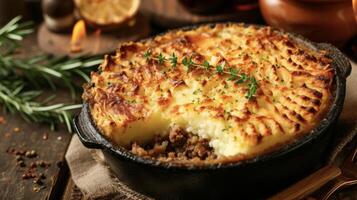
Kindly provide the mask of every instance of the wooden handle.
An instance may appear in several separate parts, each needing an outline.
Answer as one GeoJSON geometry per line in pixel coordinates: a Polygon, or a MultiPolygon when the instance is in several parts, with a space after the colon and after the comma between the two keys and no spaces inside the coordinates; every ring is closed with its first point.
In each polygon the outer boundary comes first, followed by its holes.
{"type": "Polygon", "coordinates": [[[293,185],[279,193],[269,198],[269,200],[282,200],[280,199],[289,200],[301,199],[303,198],[320,188],[325,184],[331,180],[337,177],[341,174],[341,170],[337,167],[332,165],[327,165],[314,173],[293,185]]]}

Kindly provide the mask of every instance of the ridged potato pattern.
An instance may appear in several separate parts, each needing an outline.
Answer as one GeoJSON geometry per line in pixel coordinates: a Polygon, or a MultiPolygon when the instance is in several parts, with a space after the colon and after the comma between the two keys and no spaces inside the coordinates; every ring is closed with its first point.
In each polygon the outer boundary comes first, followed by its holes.
{"type": "Polygon", "coordinates": [[[90,83],[86,86],[83,98],[89,103],[93,120],[104,135],[117,145],[129,146],[133,142],[146,143],[157,134],[166,135],[171,126],[177,125],[200,137],[209,139],[209,144],[219,158],[235,157],[246,158],[274,150],[308,133],[319,123],[330,106],[332,96],[331,92],[334,78],[334,71],[326,52],[312,49],[290,38],[288,34],[282,33],[269,27],[246,26],[239,24],[218,24],[214,26],[206,25],[190,30],[175,30],[148,40],[122,44],[115,54],[106,56],[98,71],[92,73],[90,83]],[[180,61],[187,57],[191,57],[194,63],[202,63],[206,61],[213,66],[219,65],[225,68],[233,68],[256,79],[258,84],[257,91],[252,99],[246,98],[247,83],[236,83],[228,80],[229,75],[199,68],[187,69],[180,61]],[[149,50],[153,56],[162,55],[166,58],[176,54],[178,62],[174,68],[169,62],[160,63],[156,60],[147,60],[144,55],[149,50]]]}

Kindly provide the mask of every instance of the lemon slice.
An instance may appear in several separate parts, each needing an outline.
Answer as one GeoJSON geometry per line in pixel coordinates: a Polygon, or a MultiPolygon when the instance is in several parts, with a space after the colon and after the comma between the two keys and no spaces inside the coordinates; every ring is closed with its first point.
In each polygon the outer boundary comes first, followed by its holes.
{"type": "Polygon", "coordinates": [[[140,0],[75,0],[76,7],[79,14],[84,20],[90,24],[101,26],[114,25],[118,25],[129,20],[135,15],[138,10],[140,4],[140,0]]]}

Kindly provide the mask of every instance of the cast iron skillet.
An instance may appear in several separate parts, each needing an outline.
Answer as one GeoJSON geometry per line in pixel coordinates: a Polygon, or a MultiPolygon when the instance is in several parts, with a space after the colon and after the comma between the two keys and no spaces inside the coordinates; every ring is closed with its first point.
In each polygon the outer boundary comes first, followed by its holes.
{"type": "MultiPolygon", "coordinates": [[[[335,70],[334,91],[334,100],[326,116],[311,133],[272,153],[259,156],[253,159],[231,163],[199,166],[183,166],[160,162],[155,160],[141,157],[133,154],[121,147],[115,146],[104,137],[97,128],[91,117],[89,104],[84,101],[81,113],[74,120],[74,126],[81,141],[86,147],[91,148],[101,149],[109,165],[118,178],[134,190],[155,198],[164,199],[198,199],[247,198],[252,199],[265,197],[271,194],[304,176],[318,167],[324,160],[324,153],[333,135],[338,134],[332,129],[342,109],[345,96],[346,78],[350,73],[351,69],[350,62],[338,49],[331,45],[322,43],[318,44],[307,40],[297,35],[289,34],[291,38],[313,49],[326,49],[333,60],[332,66],[335,70]]],[[[183,30],[189,30],[197,27],[187,27],[183,30]]]]}

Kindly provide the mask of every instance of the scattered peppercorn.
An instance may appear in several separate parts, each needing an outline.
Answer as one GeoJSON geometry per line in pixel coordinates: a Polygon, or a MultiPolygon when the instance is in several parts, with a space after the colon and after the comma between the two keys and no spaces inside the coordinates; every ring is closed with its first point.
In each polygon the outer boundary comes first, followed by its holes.
{"type": "Polygon", "coordinates": [[[24,173],[26,174],[22,174],[22,179],[29,179],[30,178],[28,174],[24,173]]]}
{"type": "Polygon", "coordinates": [[[33,182],[35,184],[42,185],[43,183],[39,177],[38,177],[34,179],[33,182]]]}
{"type": "Polygon", "coordinates": [[[25,155],[26,151],[22,150],[18,150],[17,152],[16,150],[14,151],[15,155],[23,155],[21,156],[25,155]]]}
{"type": "Polygon", "coordinates": [[[36,162],[31,162],[30,167],[32,168],[36,168],[37,167],[36,162]]]}
{"type": "Polygon", "coordinates": [[[11,154],[12,154],[16,151],[15,150],[14,148],[8,148],[6,151],[6,153],[11,154]]]}
{"type": "Polygon", "coordinates": [[[41,173],[40,172],[38,177],[42,179],[46,179],[46,178],[45,174],[41,173]]]}
{"type": "Polygon", "coordinates": [[[35,185],[34,187],[33,185],[33,191],[35,192],[39,192],[41,188],[39,186],[35,185]]]}
{"type": "Polygon", "coordinates": [[[15,157],[17,161],[23,160],[21,156],[20,155],[16,155],[16,157],[15,157]]]}
{"type": "Polygon", "coordinates": [[[45,167],[45,162],[43,160],[39,160],[41,161],[38,161],[37,165],[41,167],[45,167]]]}
{"type": "Polygon", "coordinates": [[[32,150],[30,151],[26,151],[25,156],[29,158],[33,158],[37,156],[37,155],[36,151],[32,150]]]}
{"type": "Polygon", "coordinates": [[[17,165],[21,167],[25,167],[26,165],[23,160],[19,160],[17,163],[17,165]]]}
{"type": "Polygon", "coordinates": [[[52,164],[43,160],[34,160],[31,162],[29,161],[35,158],[40,158],[35,150],[19,150],[10,147],[5,152],[11,155],[14,155],[16,160],[16,166],[18,166],[26,169],[22,169],[21,171],[25,171],[21,176],[22,180],[27,180],[31,179],[33,183],[33,191],[38,193],[41,189],[45,188],[43,180],[45,180],[46,176],[44,172],[48,171],[47,170],[51,165],[52,164]],[[25,160],[31,163],[27,166],[25,162],[25,160]]]}

